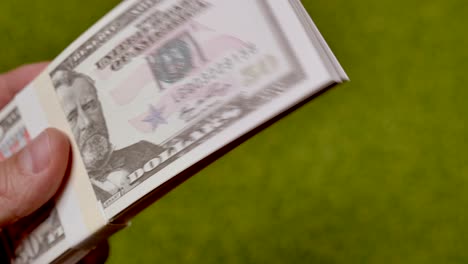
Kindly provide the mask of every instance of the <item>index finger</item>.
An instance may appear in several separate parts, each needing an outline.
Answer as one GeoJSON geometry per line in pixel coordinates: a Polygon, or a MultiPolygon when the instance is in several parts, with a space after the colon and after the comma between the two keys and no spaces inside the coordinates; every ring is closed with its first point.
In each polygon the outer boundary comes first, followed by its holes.
{"type": "Polygon", "coordinates": [[[10,101],[12,100],[14,96],[35,78],[48,64],[47,62],[41,62],[39,63],[31,64],[22,66],[18,68],[0,75],[0,109],[4,106],[10,101]]]}

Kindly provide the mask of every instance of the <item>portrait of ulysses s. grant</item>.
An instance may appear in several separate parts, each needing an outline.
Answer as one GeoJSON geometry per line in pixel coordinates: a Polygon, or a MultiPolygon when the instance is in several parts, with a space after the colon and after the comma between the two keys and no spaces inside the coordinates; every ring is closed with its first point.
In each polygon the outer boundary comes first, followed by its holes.
{"type": "Polygon", "coordinates": [[[146,162],[163,152],[163,148],[159,146],[146,141],[141,141],[137,143],[118,150],[115,149],[109,139],[109,132],[102,107],[94,81],[88,76],[74,71],[66,70],[57,70],[52,75],[52,80],[58,97],[71,128],[96,195],[99,201],[103,203],[114,195],[118,193],[124,194],[138,184],[138,181],[130,184],[126,177],[137,169],[142,167],[146,162]]]}

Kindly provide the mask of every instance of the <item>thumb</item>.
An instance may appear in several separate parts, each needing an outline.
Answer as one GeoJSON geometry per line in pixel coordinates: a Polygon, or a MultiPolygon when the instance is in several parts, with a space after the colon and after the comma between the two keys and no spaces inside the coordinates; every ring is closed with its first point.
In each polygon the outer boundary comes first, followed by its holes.
{"type": "Polygon", "coordinates": [[[70,146],[67,137],[62,133],[55,129],[47,129],[31,142],[22,150],[10,158],[0,163],[0,228],[30,214],[39,208],[49,200],[57,191],[60,186],[68,164],[70,146]]]}

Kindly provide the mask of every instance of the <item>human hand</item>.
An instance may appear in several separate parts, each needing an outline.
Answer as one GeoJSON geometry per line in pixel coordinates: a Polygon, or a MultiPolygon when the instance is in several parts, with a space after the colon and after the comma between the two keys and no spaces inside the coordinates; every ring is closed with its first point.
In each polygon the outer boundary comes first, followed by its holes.
{"type": "MultiPolygon", "coordinates": [[[[0,162],[0,228],[7,226],[32,213],[38,209],[53,197],[62,183],[68,164],[70,145],[66,135],[56,129],[47,129],[34,139],[21,151],[6,160],[0,162]]],[[[0,75],[0,108],[2,108],[12,100],[14,96],[44,69],[47,63],[38,63],[36,64],[27,65],[0,75]]]]}
{"type": "MultiPolygon", "coordinates": [[[[31,214],[49,201],[57,192],[63,180],[68,165],[70,149],[70,144],[66,135],[56,129],[48,128],[34,139],[21,151],[6,160],[0,162],[0,229],[4,228],[31,214]]],[[[23,66],[16,69],[0,75],[0,110],[9,103],[17,93],[39,74],[47,65],[47,63],[38,63],[23,66]]],[[[108,256],[109,248],[108,243],[104,242],[89,253],[80,263],[89,264],[104,263],[108,256]]]]}

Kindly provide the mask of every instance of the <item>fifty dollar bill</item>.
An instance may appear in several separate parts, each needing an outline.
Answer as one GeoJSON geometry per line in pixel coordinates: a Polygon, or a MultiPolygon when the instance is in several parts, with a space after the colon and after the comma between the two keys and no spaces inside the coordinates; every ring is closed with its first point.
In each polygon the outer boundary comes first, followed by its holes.
{"type": "Polygon", "coordinates": [[[54,204],[44,209],[38,222],[21,228],[8,237],[13,261],[17,263],[45,263],[55,260],[75,262],[98,242],[124,226],[127,220],[169,189],[173,188],[179,178],[189,176],[198,165],[232,147],[232,143],[254,131],[270,120],[306,100],[323,89],[346,80],[346,75],[298,0],[127,0],[118,6],[84,34],[51,63],[47,69],[15,99],[14,108],[3,110],[0,126],[7,137],[0,144],[0,151],[6,155],[16,151],[46,127],[53,126],[65,131],[72,140],[74,158],[69,181],[63,193],[54,204]]]}

